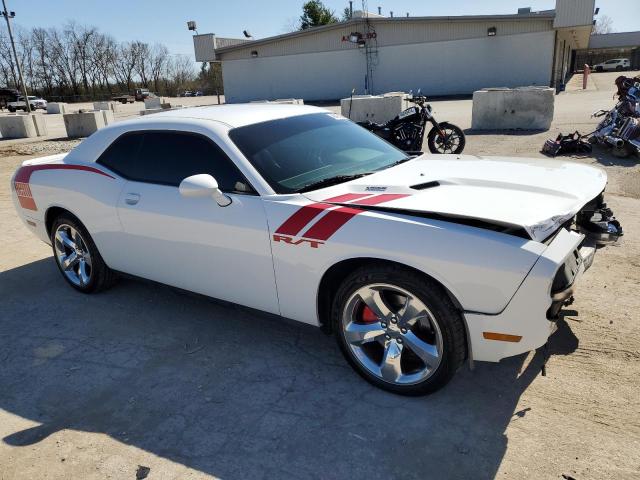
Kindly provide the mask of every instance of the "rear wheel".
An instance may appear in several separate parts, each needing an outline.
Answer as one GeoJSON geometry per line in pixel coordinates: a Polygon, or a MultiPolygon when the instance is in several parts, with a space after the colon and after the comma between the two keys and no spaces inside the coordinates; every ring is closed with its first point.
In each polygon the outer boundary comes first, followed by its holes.
{"type": "Polygon", "coordinates": [[[462,320],[446,294],[438,284],[411,271],[398,267],[371,267],[360,268],[346,278],[340,287],[333,302],[332,319],[338,343],[347,360],[361,376],[371,383],[386,390],[405,395],[423,395],[434,391],[445,385],[463,362],[465,355],[465,335],[462,320]]]}
{"type": "Polygon", "coordinates": [[[8,106],[7,109],[8,107],[9,112],[13,113],[16,112],[16,108],[12,106],[8,106]]]}
{"type": "Polygon", "coordinates": [[[463,151],[466,143],[464,132],[458,126],[445,122],[439,124],[440,130],[436,127],[432,128],[428,135],[428,147],[430,152],[434,154],[458,154],[463,151]]]}
{"type": "Polygon", "coordinates": [[[96,292],[110,287],[115,282],[115,273],[104,262],[94,242],[85,227],[74,217],[68,214],[62,214],[54,221],[51,231],[51,242],[56,263],[65,280],[74,288],[84,293],[96,292]]]}

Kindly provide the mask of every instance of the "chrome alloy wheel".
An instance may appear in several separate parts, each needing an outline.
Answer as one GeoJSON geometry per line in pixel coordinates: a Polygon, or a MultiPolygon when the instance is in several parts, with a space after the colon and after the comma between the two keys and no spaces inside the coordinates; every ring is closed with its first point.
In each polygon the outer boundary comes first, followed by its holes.
{"type": "Polygon", "coordinates": [[[67,224],[62,224],[57,227],[54,238],[54,245],[57,261],[64,274],[70,282],[77,286],[83,287],[87,285],[91,279],[92,267],[92,259],[88,248],[80,233],[74,228],[67,224]]]}
{"type": "Polygon", "coordinates": [[[441,363],[443,344],[442,332],[434,316],[422,301],[408,291],[390,284],[371,284],[360,288],[349,297],[342,315],[342,326],[347,345],[355,357],[368,372],[388,383],[406,385],[418,383],[430,377],[441,363]]]}

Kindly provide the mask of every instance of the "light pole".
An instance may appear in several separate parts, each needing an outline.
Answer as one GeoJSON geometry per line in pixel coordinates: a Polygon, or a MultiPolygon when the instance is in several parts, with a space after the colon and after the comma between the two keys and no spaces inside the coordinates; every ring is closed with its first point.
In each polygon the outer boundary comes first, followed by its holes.
{"type": "Polygon", "coordinates": [[[20,81],[22,88],[22,92],[25,104],[25,109],[27,113],[31,113],[31,109],[29,104],[27,91],[22,72],[21,64],[16,51],[15,44],[13,37],[11,26],[10,19],[15,17],[15,12],[9,12],[7,9],[5,0],[2,0],[3,5],[3,9],[1,13],[6,21],[11,44],[16,63],[20,81]]]}

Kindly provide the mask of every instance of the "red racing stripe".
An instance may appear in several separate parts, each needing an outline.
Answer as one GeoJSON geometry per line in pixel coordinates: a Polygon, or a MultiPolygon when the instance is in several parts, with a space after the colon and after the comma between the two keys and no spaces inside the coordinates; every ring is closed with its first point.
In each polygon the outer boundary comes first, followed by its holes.
{"type": "Polygon", "coordinates": [[[320,240],[326,240],[345,224],[352,218],[360,213],[365,211],[349,207],[342,207],[329,211],[329,212],[301,236],[304,238],[308,238],[320,240]]]}
{"type": "Polygon", "coordinates": [[[19,202],[22,208],[37,211],[37,207],[33,198],[29,184],[32,173],[36,171],[47,170],[77,170],[95,173],[114,179],[114,177],[96,168],[82,165],[60,164],[42,164],[40,165],[28,165],[20,167],[14,179],[14,185],[19,202]]]}
{"type": "Polygon", "coordinates": [[[337,195],[339,196],[329,198],[323,201],[329,202],[343,203],[364,198],[365,197],[369,197],[373,194],[362,194],[346,193],[348,194],[337,195]]]}
{"type": "Polygon", "coordinates": [[[376,205],[409,196],[409,194],[381,194],[368,198],[364,199],[358,202],[354,203],[354,205],[366,205],[371,206],[376,205]]]}
{"type": "Polygon", "coordinates": [[[333,207],[331,204],[317,203],[313,204],[307,205],[298,210],[292,215],[277,229],[275,233],[280,234],[295,236],[311,221],[326,209],[333,207]]]}
{"type": "Polygon", "coordinates": [[[27,165],[20,168],[15,178],[15,182],[28,183],[33,172],[44,170],[77,170],[95,173],[114,179],[115,177],[103,171],[93,167],[81,165],[61,164],[43,164],[39,165],[27,165]]]}

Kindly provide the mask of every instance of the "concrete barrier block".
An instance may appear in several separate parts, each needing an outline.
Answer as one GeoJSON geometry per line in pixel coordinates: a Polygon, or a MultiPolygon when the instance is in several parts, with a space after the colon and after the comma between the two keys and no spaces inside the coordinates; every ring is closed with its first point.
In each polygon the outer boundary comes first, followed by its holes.
{"type": "Polygon", "coordinates": [[[139,111],[141,116],[152,114],[161,112],[167,110],[160,107],[156,108],[152,108],[139,111]]]}
{"type": "Polygon", "coordinates": [[[553,119],[555,95],[554,89],[546,87],[523,87],[511,89],[507,88],[484,89],[473,93],[472,119],[472,129],[477,130],[510,130],[514,129],[533,130],[548,130],[553,119]]]}
{"type": "Polygon", "coordinates": [[[66,113],[66,110],[67,104],[62,102],[51,102],[47,104],[47,108],[46,110],[48,114],[62,114],[66,113]]]}
{"type": "Polygon", "coordinates": [[[277,99],[270,102],[270,103],[283,104],[287,104],[304,105],[304,100],[302,99],[297,99],[292,98],[288,99],[277,99]]]}
{"type": "Polygon", "coordinates": [[[31,118],[34,124],[36,131],[38,137],[47,136],[48,134],[46,119],[44,115],[32,115],[31,118]]]}
{"type": "Polygon", "coordinates": [[[145,109],[152,109],[161,108],[162,100],[160,97],[155,97],[151,98],[148,98],[144,99],[145,109]]]}
{"type": "Polygon", "coordinates": [[[116,112],[118,109],[118,105],[116,102],[108,101],[102,101],[98,102],[93,102],[93,106],[94,110],[109,111],[116,112]]]}
{"type": "Polygon", "coordinates": [[[304,101],[303,99],[299,99],[289,98],[290,99],[286,99],[264,100],[254,100],[249,102],[252,103],[262,103],[283,104],[289,104],[304,105],[304,101]]]}
{"type": "Polygon", "coordinates": [[[88,112],[82,112],[67,114],[63,116],[68,138],[87,137],[99,129],[105,126],[105,118],[102,111],[90,111],[88,112]]]}
{"type": "Polygon", "coordinates": [[[47,136],[47,131],[46,124],[43,116],[38,114],[11,114],[4,116],[0,116],[0,135],[4,138],[34,138],[40,136],[47,136]]]}
{"type": "Polygon", "coordinates": [[[392,92],[384,95],[359,95],[348,98],[341,99],[341,114],[345,117],[357,122],[366,121],[371,121],[380,123],[388,121],[397,116],[400,112],[409,107],[407,100],[407,95],[402,92],[392,92]]]}
{"type": "Polygon", "coordinates": [[[103,117],[105,127],[106,126],[112,124],[114,121],[114,112],[111,110],[101,110],[101,113],[103,117]]]}

